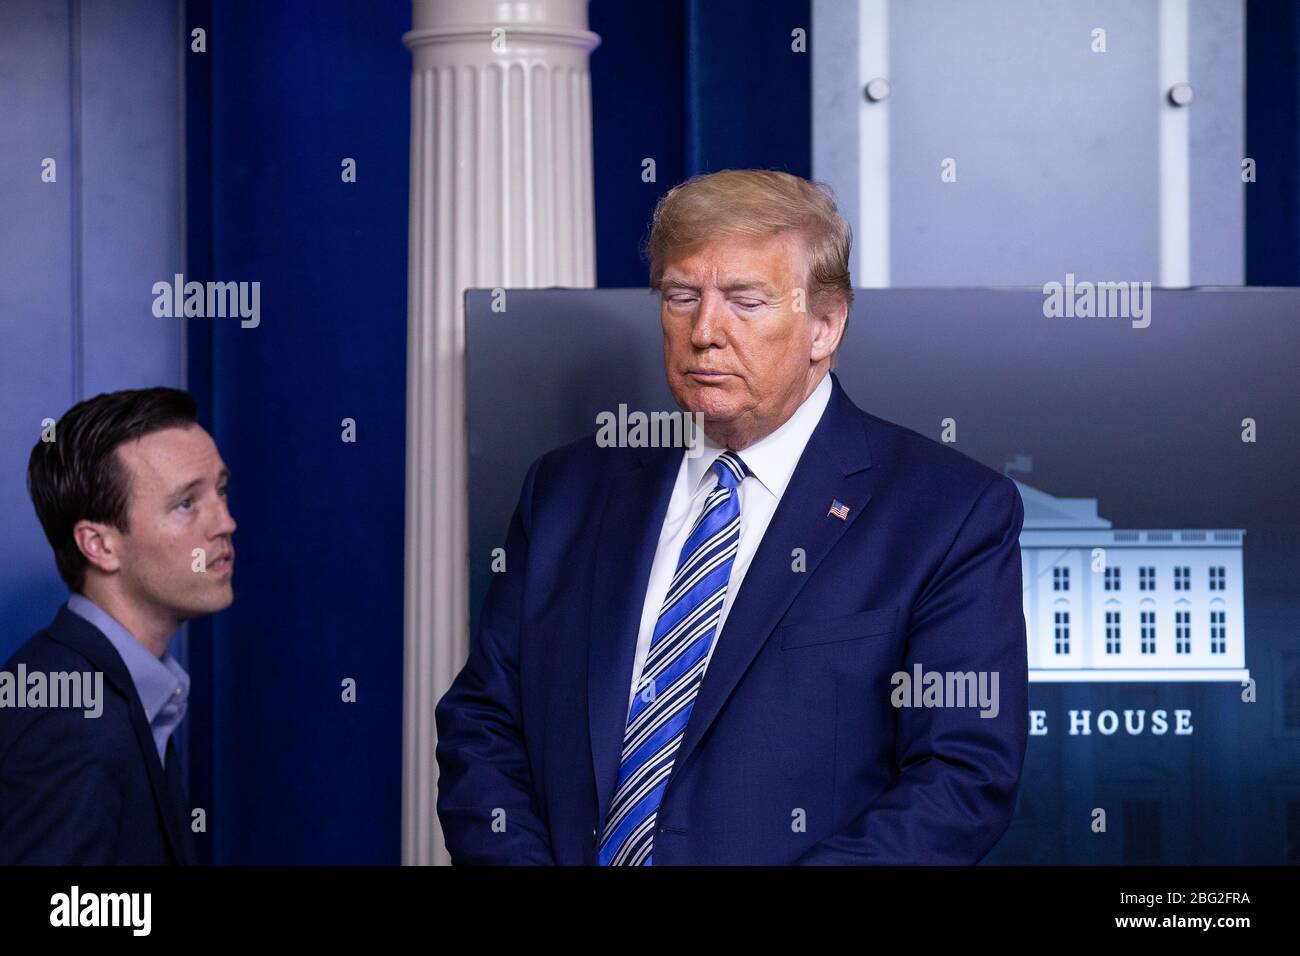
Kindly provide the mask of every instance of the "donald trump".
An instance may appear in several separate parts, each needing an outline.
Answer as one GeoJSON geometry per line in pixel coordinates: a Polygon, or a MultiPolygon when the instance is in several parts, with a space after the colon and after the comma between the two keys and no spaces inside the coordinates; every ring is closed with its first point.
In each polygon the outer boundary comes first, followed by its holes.
{"type": "Polygon", "coordinates": [[[1014,481],[944,445],[858,408],[833,372],[852,302],[849,229],[824,187],[784,172],[729,170],[693,178],[659,200],[647,247],[651,288],[659,292],[665,377],[680,409],[703,416],[701,449],[599,447],[592,436],[543,454],[528,469],[506,540],[507,570],[493,577],[469,660],[437,706],[440,823],[454,863],[599,865],[974,864],[988,852],[1010,824],[1024,757],[1027,719],[1026,648],[1018,544],[1024,513],[1014,481]],[[915,676],[927,690],[898,691],[915,676]]]}

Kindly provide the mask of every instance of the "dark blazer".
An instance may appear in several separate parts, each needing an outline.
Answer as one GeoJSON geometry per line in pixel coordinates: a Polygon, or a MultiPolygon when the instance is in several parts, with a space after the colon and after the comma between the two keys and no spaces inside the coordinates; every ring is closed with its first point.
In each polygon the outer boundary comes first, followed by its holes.
{"type": "Polygon", "coordinates": [[[169,740],[167,773],[162,766],[142,705],[126,667],[113,645],[97,628],[63,606],[49,626],[36,634],[14,654],[4,667],[13,674],[21,661],[29,672],[103,672],[103,712],[98,718],[86,718],[83,711],[64,708],[0,708],[0,864],[78,865],[83,864],[141,865],[192,864],[196,861],[175,748],[169,740]]]}
{"type": "MultiPolygon", "coordinates": [[[[1024,510],[1015,482],[942,444],[858,409],[832,372],[833,392],[758,547],[715,646],[660,805],[654,837],[653,864],[974,864],[1000,839],[1013,815],[1027,734],[1027,658],[1019,538],[1024,510]],[[928,671],[998,672],[999,716],[983,719],[976,708],[895,708],[890,676],[916,664],[928,671]],[[851,507],[845,521],[827,514],[833,498],[851,507]],[[807,568],[796,571],[799,548],[807,568]]],[[[637,634],[651,566],[682,455],[681,448],[598,448],[594,435],[541,456],[528,470],[506,540],[506,571],[493,575],[470,659],[436,707],[439,819],[454,863],[591,864],[618,774],[637,634]]]]}

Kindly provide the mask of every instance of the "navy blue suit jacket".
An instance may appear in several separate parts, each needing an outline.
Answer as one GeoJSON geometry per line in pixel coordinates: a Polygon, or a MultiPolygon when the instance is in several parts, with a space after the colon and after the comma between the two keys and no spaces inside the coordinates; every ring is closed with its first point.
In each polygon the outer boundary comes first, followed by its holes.
{"type": "MultiPolygon", "coordinates": [[[[1027,734],[1027,657],[1019,543],[1024,509],[1014,481],[939,443],[858,409],[832,372],[833,392],[742,581],[702,682],[657,815],[654,864],[974,864],[999,840],[1013,817],[1027,734]],[[895,708],[891,675],[917,665],[926,671],[999,673],[999,716],[980,717],[978,708],[895,708]],[[833,498],[851,507],[846,521],[827,514],[833,498]]],[[[529,467],[506,540],[506,571],[493,575],[470,658],[436,708],[439,818],[454,864],[591,864],[618,774],[638,630],[651,566],[683,452],[678,448],[598,448],[594,435],[541,456],[529,467]]]]}
{"type": "Polygon", "coordinates": [[[13,674],[21,661],[29,672],[103,672],[103,713],[88,719],[83,711],[66,708],[0,708],[0,864],[78,865],[87,864],[126,865],[192,864],[196,861],[175,748],[169,742],[167,771],[163,767],[142,705],[126,667],[113,645],[96,627],[63,606],[49,627],[37,633],[14,654],[4,669],[13,674]]]}

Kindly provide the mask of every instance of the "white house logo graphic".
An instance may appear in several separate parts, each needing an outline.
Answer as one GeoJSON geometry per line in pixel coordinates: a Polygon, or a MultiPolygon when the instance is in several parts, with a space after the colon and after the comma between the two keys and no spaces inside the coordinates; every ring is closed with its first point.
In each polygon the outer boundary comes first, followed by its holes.
{"type": "Polygon", "coordinates": [[[1097,514],[1097,499],[1056,497],[1017,481],[1025,511],[1021,543],[1030,682],[1134,682],[1243,681],[1250,676],[1245,666],[1242,564],[1243,529],[1151,530],[1117,530],[1097,514]]]}

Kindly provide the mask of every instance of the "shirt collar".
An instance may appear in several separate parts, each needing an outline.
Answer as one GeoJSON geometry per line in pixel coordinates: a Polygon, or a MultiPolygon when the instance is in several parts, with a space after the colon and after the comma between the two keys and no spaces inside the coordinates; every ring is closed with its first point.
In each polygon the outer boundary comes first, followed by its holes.
{"type": "Polygon", "coordinates": [[[184,705],[187,701],[190,685],[189,675],[168,651],[160,661],[149,651],[120,623],[91,600],[79,593],[73,593],[68,597],[67,608],[98,629],[111,643],[127,668],[148,720],[152,724],[167,704],[184,705]]]}
{"type": "MultiPolygon", "coordinates": [[[[804,401],[780,427],[738,453],[751,473],[777,500],[781,498],[807,443],[823,414],[832,393],[831,375],[826,371],[819,383],[804,401]]],[[[687,486],[694,496],[712,473],[711,465],[726,448],[712,440],[700,430],[701,455],[687,459],[687,486]]]]}

